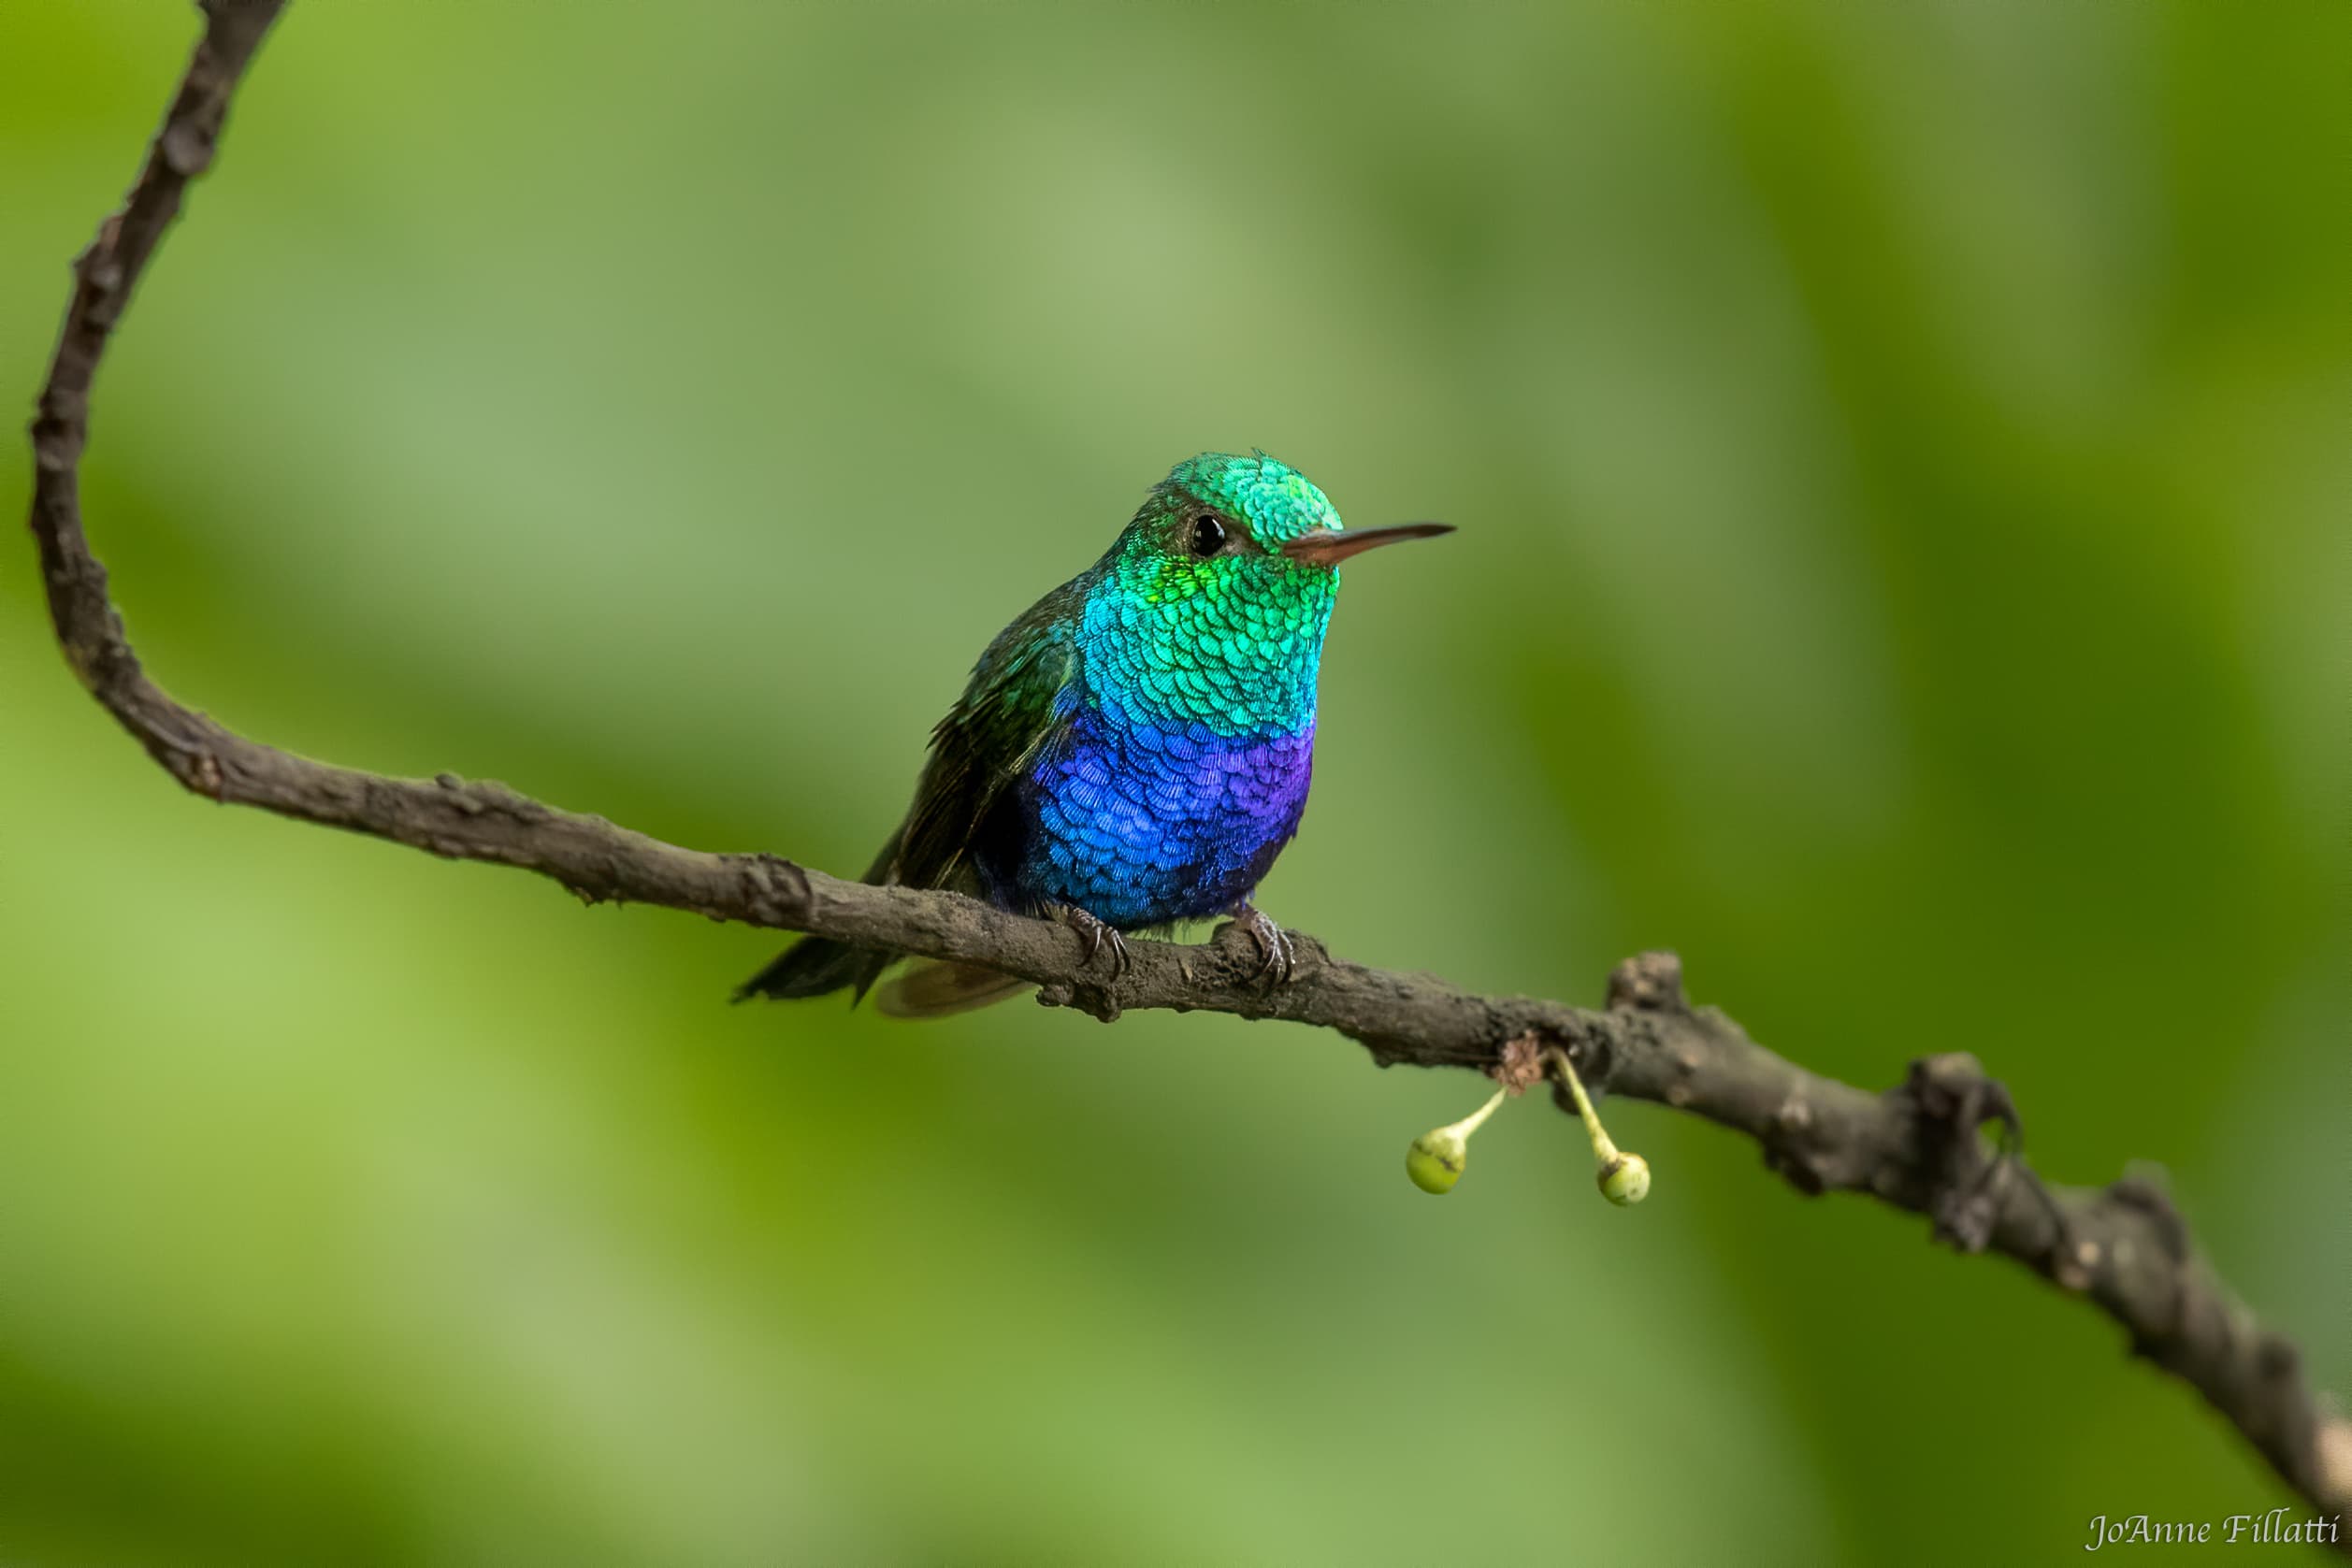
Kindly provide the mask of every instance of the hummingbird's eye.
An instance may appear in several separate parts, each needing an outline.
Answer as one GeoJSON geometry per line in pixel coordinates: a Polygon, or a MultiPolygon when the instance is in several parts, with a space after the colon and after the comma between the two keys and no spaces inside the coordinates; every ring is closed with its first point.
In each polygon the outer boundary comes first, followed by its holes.
{"type": "Polygon", "coordinates": [[[1199,557],[1205,558],[1214,554],[1223,546],[1227,537],[1226,529],[1220,521],[1212,514],[1202,513],[1191,519],[1190,543],[1192,553],[1199,557]]]}

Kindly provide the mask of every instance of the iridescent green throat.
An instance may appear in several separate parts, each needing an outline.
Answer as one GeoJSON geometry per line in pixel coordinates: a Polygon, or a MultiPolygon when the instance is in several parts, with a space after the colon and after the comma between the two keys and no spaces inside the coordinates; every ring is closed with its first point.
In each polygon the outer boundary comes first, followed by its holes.
{"type": "Polygon", "coordinates": [[[1339,527],[1338,515],[1321,491],[1295,470],[1263,455],[1205,454],[1180,464],[1152,495],[1098,567],[1087,592],[1081,631],[1089,692],[1098,706],[1148,730],[1181,732],[1196,723],[1221,739],[1305,734],[1314,726],[1319,658],[1339,581],[1335,568],[1294,562],[1281,553],[1281,543],[1311,529],[1339,527]],[[1182,546],[1194,517],[1211,515],[1245,535],[1224,552],[1198,559],[1182,546]]]}

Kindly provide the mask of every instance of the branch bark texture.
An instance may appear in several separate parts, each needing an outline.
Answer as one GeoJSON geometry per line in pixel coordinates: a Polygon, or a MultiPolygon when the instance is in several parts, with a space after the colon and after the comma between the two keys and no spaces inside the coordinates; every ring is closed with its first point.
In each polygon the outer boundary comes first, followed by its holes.
{"type": "Polygon", "coordinates": [[[2017,1157],[1987,1151],[1981,1130],[1990,1125],[2013,1144],[2018,1117],[2005,1091],[1965,1055],[1918,1060],[1901,1084],[1876,1093],[1816,1075],[1758,1045],[1719,1011],[1689,1004],[1672,955],[1646,954],[1619,966],[1598,1012],[1530,997],[1477,995],[1433,976],[1378,970],[1341,958],[1301,933],[1295,979],[1272,988],[1256,984],[1257,949],[1234,927],[1200,947],[1135,941],[1122,973],[1089,962],[1078,933],[953,894],[852,884],[767,854],[706,854],[544,804],[495,783],[386,777],[321,763],[249,740],[168,697],[141,669],[84,533],[77,484],[94,380],[113,328],[194,178],[209,166],[236,86],[282,7],[282,0],[208,0],[205,32],[129,196],[77,262],[75,288],[32,429],[36,467],[31,520],[57,637],[70,667],[101,705],[184,787],[206,798],[395,842],[439,856],[536,870],[591,901],[622,900],[989,967],[1038,984],[1045,1004],[1074,1006],[1107,1022],[1131,1009],[1200,1010],[1326,1028],[1363,1044],[1378,1064],[1463,1068],[1506,1076],[1505,1059],[1530,1060],[1525,1043],[1564,1048],[1595,1090],[1666,1104],[1741,1132],[1759,1144],[1767,1165],[1802,1193],[1856,1192],[1930,1218],[1933,1235],[1966,1251],[1998,1251],[2104,1311],[2126,1330],[2131,1349],[2196,1388],[2322,1518],[2339,1518],[2352,1502],[2352,1427],[2308,1386],[2295,1345],[2261,1324],[2200,1258],[2179,1214],[2150,1181],[2130,1177],[2093,1190],[2047,1185],[2017,1157]]]}

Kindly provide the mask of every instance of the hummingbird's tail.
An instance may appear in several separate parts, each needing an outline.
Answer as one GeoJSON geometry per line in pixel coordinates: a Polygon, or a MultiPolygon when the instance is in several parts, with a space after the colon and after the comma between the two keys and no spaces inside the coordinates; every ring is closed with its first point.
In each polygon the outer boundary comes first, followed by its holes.
{"type": "Polygon", "coordinates": [[[1032,984],[979,966],[944,960],[919,962],[884,985],[877,998],[877,1008],[887,1016],[914,1019],[944,1016],[986,1006],[1032,988],[1032,984]]]}
{"type": "Polygon", "coordinates": [[[833,941],[813,937],[801,940],[738,988],[733,1000],[739,1002],[758,996],[780,1000],[813,999],[854,986],[853,1002],[862,1000],[895,955],[859,948],[833,941]]]}
{"type": "MultiPolygon", "coordinates": [[[[853,1006],[863,1000],[885,970],[904,956],[892,951],[865,949],[825,938],[804,937],[737,989],[733,1000],[739,1003],[757,996],[781,1000],[812,999],[853,987],[853,1006]]],[[[877,1004],[884,1014],[906,1019],[941,1016],[986,1005],[1030,988],[1030,984],[975,966],[942,961],[921,961],[884,987],[877,1004]]],[[[884,848],[862,880],[873,885],[897,881],[903,827],[884,848]]]]}
{"type": "MultiPolygon", "coordinates": [[[[737,989],[732,1000],[739,1003],[757,996],[779,1000],[804,1000],[854,987],[853,1006],[863,999],[884,970],[899,956],[891,952],[864,949],[827,939],[804,936],[737,989]]],[[[904,833],[903,825],[885,844],[861,881],[877,885],[891,880],[904,833]]]]}

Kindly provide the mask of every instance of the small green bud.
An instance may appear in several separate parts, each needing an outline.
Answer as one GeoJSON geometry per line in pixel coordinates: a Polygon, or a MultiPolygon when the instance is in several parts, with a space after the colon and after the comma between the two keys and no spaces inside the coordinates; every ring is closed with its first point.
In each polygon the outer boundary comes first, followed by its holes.
{"type": "Polygon", "coordinates": [[[1435,1196],[1450,1191],[1459,1179],[1466,1163],[1467,1142],[1450,1126],[1420,1135],[1409,1145],[1406,1162],[1407,1172],[1417,1187],[1435,1196]]]}
{"type": "Polygon", "coordinates": [[[1607,1200],[1617,1206],[1630,1206],[1645,1200],[1651,1187],[1651,1172],[1646,1161],[1638,1155],[1621,1151],[1604,1129],[1590,1097],[1566,1052],[1554,1046],[1551,1054],[1558,1076],[1568,1090],[1590,1138],[1596,1160],[1596,1184],[1607,1200]]]}
{"type": "Polygon", "coordinates": [[[1612,1204],[1629,1206],[1642,1201],[1650,1192],[1651,1173],[1646,1161],[1638,1155],[1621,1152],[1601,1165],[1597,1172],[1597,1183],[1602,1193],[1612,1204]]]}
{"type": "Polygon", "coordinates": [[[1406,1165],[1409,1178],[1424,1191],[1439,1196],[1450,1190],[1459,1179],[1466,1164],[1467,1140],[1504,1100],[1508,1091],[1499,1088],[1480,1109],[1462,1120],[1429,1131],[1415,1139],[1408,1148],[1406,1165]]]}

